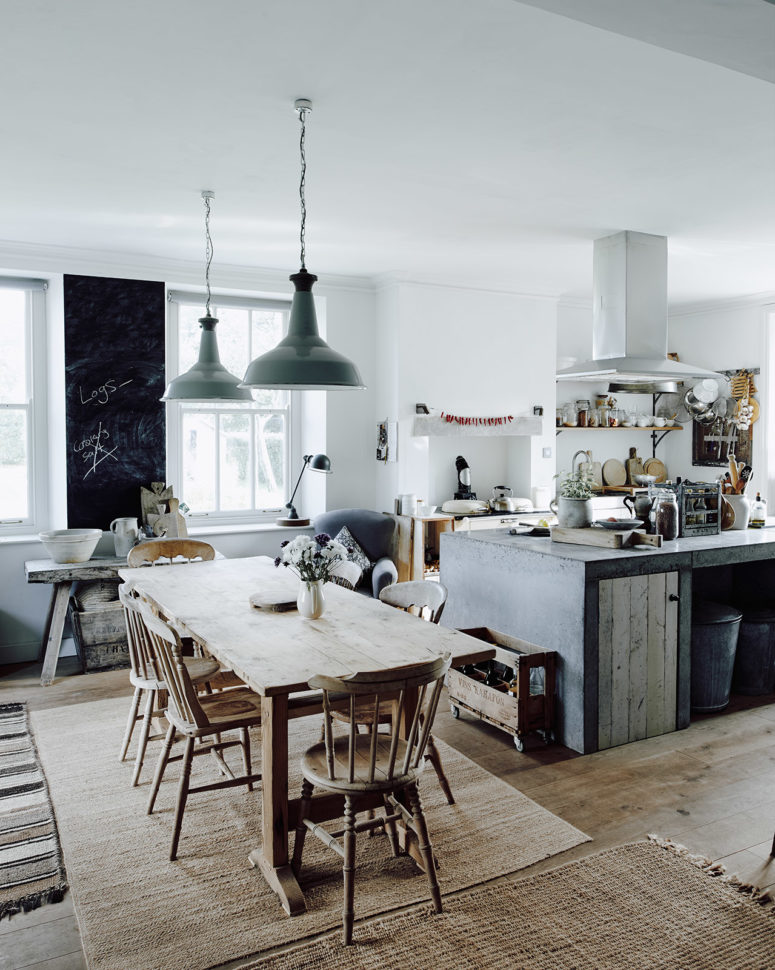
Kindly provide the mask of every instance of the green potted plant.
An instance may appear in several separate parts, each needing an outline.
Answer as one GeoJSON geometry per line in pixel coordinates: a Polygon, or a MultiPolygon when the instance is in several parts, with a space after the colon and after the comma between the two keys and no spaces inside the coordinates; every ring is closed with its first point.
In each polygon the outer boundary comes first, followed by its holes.
{"type": "Polygon", "coordinates": [[[559,526],[570,528],[583,528],[591,526],[593,519],[591,499],[594,493],[591,481],[584,470],[571,473],[563,472],[554,477],[559,478],[557,494],[557,499],[551,502],[550,506],[557,516],[559,526]]]}

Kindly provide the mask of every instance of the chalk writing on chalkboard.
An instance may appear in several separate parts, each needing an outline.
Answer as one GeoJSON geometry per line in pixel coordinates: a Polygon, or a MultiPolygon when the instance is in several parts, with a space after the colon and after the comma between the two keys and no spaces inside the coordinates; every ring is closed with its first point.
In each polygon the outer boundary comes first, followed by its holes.
{"type": "Polygon", "coordinates": [[[133,382],[132,379],[126,380],[117,384],[115,379],[108,379],[97,388],[92,389],[90,393],[87,392],[86,397],[84,397],[84,389],[79,386],[79,391],[80,403],[83,405],[102,405],[107,404],[113,394],[114,394],[121,388],[133,382]]]}
{"type": "Polygon", "coordinates": [[[110,440],[110,434],[108,430],[104,429],[101,420],[96,431],[73,446],[75,452],[80,455],[83,461],[88,467],[83,477],[84,479],[95,472],[100,464],[107,459],[118,461],[116,454],[117,446],[113,446],[110,440]]]}

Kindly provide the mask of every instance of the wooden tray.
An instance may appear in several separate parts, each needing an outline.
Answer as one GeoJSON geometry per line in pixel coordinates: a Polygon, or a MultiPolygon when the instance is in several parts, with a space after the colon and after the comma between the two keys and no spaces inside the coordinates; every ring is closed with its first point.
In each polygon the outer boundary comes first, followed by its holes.
{"type": "Polygon", "coordinates": [[[658,549],[662,546],[662,535],[650,535],[640,530],[619,531],[593,527],[576,529],[572,528],[554,527],[551,531],[551,541],[588,545],[598,547],[618,549],[639,545],[651,546],[658,549]]]}

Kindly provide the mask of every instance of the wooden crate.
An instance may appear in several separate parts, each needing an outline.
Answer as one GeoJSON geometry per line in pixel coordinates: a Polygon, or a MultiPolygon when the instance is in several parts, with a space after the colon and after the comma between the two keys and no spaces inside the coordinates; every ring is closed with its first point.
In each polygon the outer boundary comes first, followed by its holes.
{"type": "Polygon", "coordinates": [[[76,597],[70,597],[69,617],[78,654],[83,671],[108,669],[129,666],[128,642],[123,608],[118,600],[101,604],[100,609],[80,610],[76,597]]]}
{"type": "Polygon", "coordinates": [[[518,751],[524,751],[524,736],[531,731],[540,731],[546,743],[553,737],[555,704],[556,652],[544,651],[532,643],[483,627],[461,631],[495,647],[495,662],[513,670],[517,683],[516,695],[507,691],[505,681],[500,688],[483,684],[486,663],[474,669],[472,677],[453,667],[447,673],[447,688],[453,715],[458,717],[461,709],[473,714],[512,735],[518,751]],[[541,667],[544,672],[543,693],[530,693],[530,671],[541,667]]]}

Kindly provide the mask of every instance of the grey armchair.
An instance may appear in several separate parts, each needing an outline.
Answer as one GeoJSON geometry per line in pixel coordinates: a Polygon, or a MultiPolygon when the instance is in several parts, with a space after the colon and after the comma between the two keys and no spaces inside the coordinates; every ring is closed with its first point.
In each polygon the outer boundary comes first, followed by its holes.
{"type": "Polygon", "coordinates": [[[371,593],[376,599],[383,588],[397,581],[397,569],[392,559],[395,527],[395,519],[391,516],[370,510],[356,508],[335,510],[323,513],[314,518],[313,525],[316,533],[324,532],[335,538],[342,527],[346,526],[374,565],[371,575],[371,593]]]}

